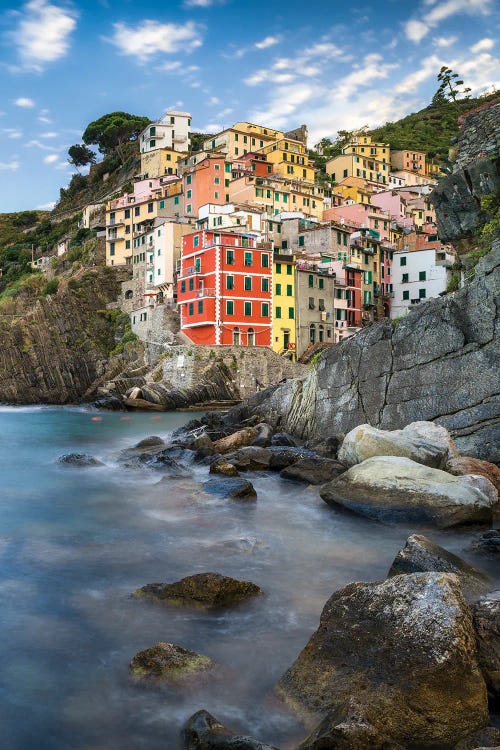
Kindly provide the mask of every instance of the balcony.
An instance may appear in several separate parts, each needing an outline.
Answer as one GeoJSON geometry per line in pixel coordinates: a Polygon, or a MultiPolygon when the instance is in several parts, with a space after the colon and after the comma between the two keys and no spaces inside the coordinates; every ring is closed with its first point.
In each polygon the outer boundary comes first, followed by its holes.
{"type": "Polygon", "coordinates": [[[216,296],[216,292],[215,288],[204,288],[196,291],[196,296],[197,298],[210,297],[214,297],[216,296]]]}
{"type": "Polygon", "coordinates": [[[436,252],[436,266],[439,266],[447,268],[452,268],[455,259],[453,255],[449,253],[443,252],[436,252]]]}

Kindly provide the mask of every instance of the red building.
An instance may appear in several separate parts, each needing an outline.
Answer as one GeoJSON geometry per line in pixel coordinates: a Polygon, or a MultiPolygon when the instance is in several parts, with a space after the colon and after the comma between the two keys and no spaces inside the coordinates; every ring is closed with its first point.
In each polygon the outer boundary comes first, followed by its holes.
{"type": "Polygon", "coordinates": [[[182,332],[196,344],[218,345],[272,346],[272,254],[268,248],[258,246],[257,238],[252,234],[216,232],[205,230],[186,235],[182,241],[181,267],[177,285],[177,299],[180,311],[182,332]]]}
{"type": "Polygon", "coordinates": [[[354,264],[346,264],[345,268],[346,274],[347,298],[347,327],[350,328],[362,327],[362,272],[360,267],[354,264]]]}

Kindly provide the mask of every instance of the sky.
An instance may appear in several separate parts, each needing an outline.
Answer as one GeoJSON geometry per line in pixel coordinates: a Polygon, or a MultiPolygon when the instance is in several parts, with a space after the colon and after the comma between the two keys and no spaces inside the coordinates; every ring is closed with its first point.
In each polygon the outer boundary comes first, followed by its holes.
{"type": "Polygon", "coordinates": [[[68,147],[79,142],[88,123],[116,109],[158,120],[168,107],[191,112],[193,131],[216,132],[242,119],[284,130],[308,124],[310,146],[324,137],[334,138],[338,130],[380,125],[427,106],[438,87],[437,74],[443,64],[458,72],[474,95],[493,90],[500,80],[497,44],[500,14],[496,0],[367,0],[359,2],[332,0],[265,0],[97,0],[0,0],[0,212],[51,208],[75,171],[67,162],[68,147]]]}

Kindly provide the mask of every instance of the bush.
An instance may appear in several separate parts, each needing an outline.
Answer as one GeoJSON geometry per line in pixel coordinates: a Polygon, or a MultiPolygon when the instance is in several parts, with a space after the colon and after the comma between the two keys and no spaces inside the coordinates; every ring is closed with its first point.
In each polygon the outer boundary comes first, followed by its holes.
{"type": "Polygon", "coordinates": [[[42,290],[42,295],[46,296],[56,294],[58,290],[59,284],[59,280],[56,278],[52,278],[54,279],[49,280],[45,286],[42,290]]]}

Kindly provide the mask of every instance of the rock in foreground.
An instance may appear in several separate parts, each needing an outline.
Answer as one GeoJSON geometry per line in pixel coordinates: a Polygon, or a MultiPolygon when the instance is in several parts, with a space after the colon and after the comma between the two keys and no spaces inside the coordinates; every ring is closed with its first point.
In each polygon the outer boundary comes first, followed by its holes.
{"type": "Polygon", "coordinates": [[[345,437],[338,454],[338,459],[348,467],[358,464],[369,458],[380,456],[396,456],[408,458],[418,463],[435,468],[444,469],[448,460],[453,454],[452,441],[446,429],[432,422],[420,421],[411,423],[401,430],[382,430],[367,424],[360,425],[349,432],[345,437]]]}
{"type": "Polygon", "coordinates": [[[133,676],[141,680],[154,683],[174,683],[183,682],[195,677],[211,668],[215,667],[215,663],[207,657],[174,644],[165,642],[161,642],[136,654],[131,661],[129,667],[133,676]]]}
{"type": "Polygon", "coordinates": [[[430,572],[435,571],[456,574],[460,580],[463,592],[467,599],[473,598],[490,590],[491,586],[487,577],[459,557],[455,555],[421,535],[411,535],[407,540],[405,547],[400,550],[396,556],[388,573],[389,577],[402,574],[430,572]]]}
{"type": "Polygon", "coordinates": [[[257,494],[251,482],[237,477],[228,477],[221,475],[216,475],[203,484],[203,490],[209,494],[218,496],[222,498],[233,499],[256,500],[257,494]]]}
{"type": "Polygon", "coordinates": [[[486,681],[490,695],[497,709],[500,708],[500,590],[486,596],[473,606],[473,620],[476,633],[479,663],[486,681]]]}
{"type": "Polygon", "coordinates": [[[148,584],[135,591],[133,596],[137,598],[147,598],[159,603],[174,606],[182,606],[206,608],[225,608],[237,605],[250,598],[263,594],[262,588],[250,582],[227,577],[217,573],[208,572],[189,576],[171,584],[157,583],[148,584]]]}
{"type": "Polygon", "coordinates": [[[71,466],[80,468],[100,466],[105,466],[101,461],[90,455],[77,453],[62,454],[58,459],[58,463],[68,466],[71,466]]]}
{"type": "MultiPolygon", "coordinates": [[[[322,613],[319,628],[279,684],[279,691],[297,709],[307,717],[329,717],[334,727],[346,722],[385,738],[389,747],[400,745],[404,748],[451,748],[462,738],[488,723],[487,699],[484,681],[478,666],[474,634],[470,612],[463,598],[456,576],[440,573],[398,575],[381,583],[352,583],[334,594],[326,604],[322,613]]],[[[341,747],[369,748],[369,744],[345,744],[341,747]]],[[[336,748],[335,744],[316,744],[316,748],[336,748]]]]}
{"type": "MultiPolygon", "coordinates": [[[[474,477],[455,477],[443,471],[427,467],[406,458],[383,456],[365,460],[324,486],[319,492],[323,500],[332,506],[341,505],[349,510],[381,522],[406,522],[435,525],[439,528],[451,528],[459,526],[477,524],[491,524],[493,498],[474,485],[474,477]]],[[[481,481],[488,481],[481,477],[481,481]]]]}
{"type": "Polygon", "coordinates": [[[188,721],[182,732],[185,750],[276,750],[278,749],[249,737],[238,735],[228,729],[207,711],[202,710],[194,714],[188,721]]]}

